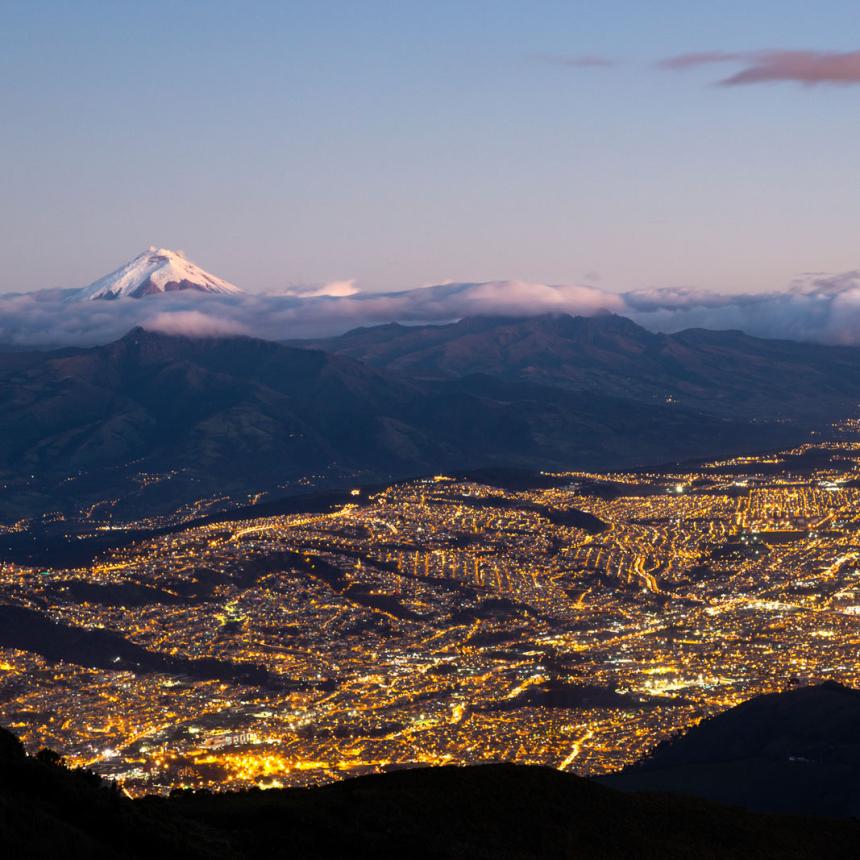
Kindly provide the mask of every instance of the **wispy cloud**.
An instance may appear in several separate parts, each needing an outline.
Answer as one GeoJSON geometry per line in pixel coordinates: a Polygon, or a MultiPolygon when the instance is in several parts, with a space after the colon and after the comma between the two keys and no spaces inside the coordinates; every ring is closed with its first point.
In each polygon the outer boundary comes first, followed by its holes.
{"type": "Polygon", "coordinates": [[[676,55],[660,60],[657,64],[658,68],[673,70],[683,70],[699,66],[718,63],[742,61],[748,58],[748,55],[734,52],[716,51],[701,51],[676,55]]]}
{"type": "Polygon", "coordinates": [[[726,87],[771,82],[795,82],[806,86],[825,85],[860,85],[860,51],[841,52],[805,50],[763,50],[747,52],[706,51],[672,56],[659,62],[658,66],[665,69],[683,70],[705,65],[732,63],[741,65],[740,70],[718,81],[719,85],[726,87]]]}
{"type": "Polygon", "coordinates": [[[532,59],[558,66],[577,68],[608,68],[618,65],[617,61],[611,58],[600,55],[589,54],[579,55],[551,54],[535,54],[532,59]]]}

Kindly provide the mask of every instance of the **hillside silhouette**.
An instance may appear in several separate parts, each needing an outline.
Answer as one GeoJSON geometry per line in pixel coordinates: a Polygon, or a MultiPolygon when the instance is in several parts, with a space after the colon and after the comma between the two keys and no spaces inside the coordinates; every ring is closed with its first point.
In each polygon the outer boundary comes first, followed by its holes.
{"type": "Polygon", "coordinates": [[[572,775],[541,767],[493,765],[405,770],[314,788],[223,793],[181,792],[166,798],[130,799],[89,771],[69,769],[49,750],[28,757],[14,735],[0,729],[0,839],[4,857],[125,858],[378,858],[382,857],[445,858],[671,858],[854,858],[860,833],[860,823],[756,814],[690,798],[622,793],[572,775]]]}
{"type": "Polygon", "coordinates": [[[624,771],[600,780],[608,786],[634,791],[675,792],[765,812],[775,812],[860,817],[860,691],[831,682],[757,697],[704,721],[678,737],[658,746],[649,757],[624,771]]]}

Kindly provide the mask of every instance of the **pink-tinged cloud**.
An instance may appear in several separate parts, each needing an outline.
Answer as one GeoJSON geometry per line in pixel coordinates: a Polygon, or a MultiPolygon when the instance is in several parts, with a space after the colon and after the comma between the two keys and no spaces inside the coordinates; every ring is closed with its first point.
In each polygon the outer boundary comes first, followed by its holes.
{"type": "Polygon", "coordinates": [[[292,296],[302,298],[325,296],[343,297],[353,295],[359,292],[353,279],[333,281],[322,284],[292,286],[278,292],[277,295],[292,296]]]}
{"type": "Polygon", "coordinates": [[[770,82],[793,82],[808,86],[827,84],[834,85],[851,85],[860,84],[860,51],[843,52],[796,50],[769,50],[750,52],[730,52],[714,51],[684,54],[665,59],[658,64],[661,68],[679,70],[720,63],[741,63],[743,69],[717,82],[722,86],[734,86],[770,82]]]}
{"type": "Polygon", "coordinates": [[[821,84],[860,84],[860,51],[844,53],[812,52],[808,51],[782,51],[763,54],[746,68],[722,81],[723,85],[728,86],[773,81],[793,81],[809,86],[821,84]]]}
{"type": "Polygon", "coordinates": [[[193,337],[221,337],[248,333],[248,329],[239,321],[218,316],[214,316],[195,310],[181,310],[172,312],[161,312],[148,319],[144,320],[142,324],[145,329],[175,335],[183,335],[193,337]]]}

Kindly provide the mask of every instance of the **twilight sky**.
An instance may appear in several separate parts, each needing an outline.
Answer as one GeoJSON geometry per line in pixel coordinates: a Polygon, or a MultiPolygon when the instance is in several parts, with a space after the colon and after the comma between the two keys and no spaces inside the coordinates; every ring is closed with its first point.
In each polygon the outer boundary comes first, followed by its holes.
{"type": "Polygon", "coordinates": [[[394,290],[450,280],[593,284],[611,292],[682,287],[745,293],[780,289],[800,272],[843,272],[860,267],[857,202],[860,183],[860,11],[852,0],[768,0],[551,2],[547,0],[307,0],[303,2],[121,2],[0,0],[0,292],[85,285],[151,244],[183,249],[202,266],[250,291],[354,278],[363,290],[394,290]]]}

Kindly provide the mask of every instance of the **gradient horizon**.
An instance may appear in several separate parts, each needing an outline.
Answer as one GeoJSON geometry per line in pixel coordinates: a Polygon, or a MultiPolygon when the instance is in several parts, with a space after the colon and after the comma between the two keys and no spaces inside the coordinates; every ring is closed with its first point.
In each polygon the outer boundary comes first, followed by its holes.
{"type": "Polygon", "coordinates": [[[655,68],[665,58],[705,51],[738,53],[789,48],[828,51],[857,51],[858,8],[850,3],[723,2],[707,8],[682,2],[407,2],[207,3],[4,2],[0,32],[2,199],[0,214],[0,292],[84,285],[152,244],[183,249],[204,267],[250,291],[352,278],[365,290],[392,290],[448,280],[520,279],[548,283],[589,283],[614,291],[683,286],[732,292],[778,289],[801,271],[840,272],[860,267],[855,231],[860,86],[777,82],[738,87],[713,86],[733,67],[655,68]]]}

